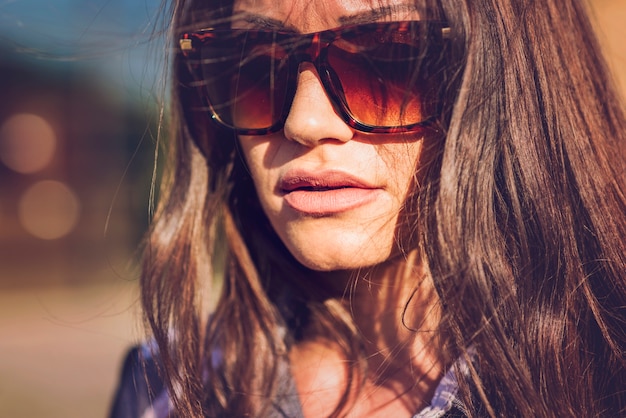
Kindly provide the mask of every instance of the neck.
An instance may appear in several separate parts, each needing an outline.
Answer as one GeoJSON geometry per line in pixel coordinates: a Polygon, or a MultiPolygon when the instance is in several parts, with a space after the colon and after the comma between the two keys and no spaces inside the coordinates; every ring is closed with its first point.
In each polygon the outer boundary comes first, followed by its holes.
{"type": "MultiPolygon", "coordinates": [[[[364,384],[358,393],[354,392],[348,401],[348,406],[353,406],[348,416],[410,416],[428,403],[442,374],[438,346],[434,337],[439,315],[437,308],[437,298],[431,280],[412,259],[395,261],[357,272],[334,273],[326,275],[325,279],[332,280],[338,296],[351,316],[364,345],[364,357],[367,361],[367,376],[355,376],[355,382],[363,377],[364,384]]],[[[303,403],[306,416],[328,416],[338,403],[348,384],[348,369],[339,347],[323,337],[323,333],[315,332],[313,337],[296,346],[292,355],[294,374],[301,397],[309,400],[303,403]],[[328,397],[333,395],[337,401],[333,406],[328,397]],[[307,415],[307,407],[313,408],[307,415]]]]}

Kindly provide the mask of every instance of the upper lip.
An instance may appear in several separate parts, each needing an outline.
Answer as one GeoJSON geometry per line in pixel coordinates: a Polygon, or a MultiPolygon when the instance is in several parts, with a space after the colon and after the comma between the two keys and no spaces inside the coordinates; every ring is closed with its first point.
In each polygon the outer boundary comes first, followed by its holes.
{"type": "Polygon", "coordinates": [[[279,184],[280,191],[284,193],[289,193],[298,190],[302,190],[321,191],[331,189],[346,188],[350,187],[357,188],[372,189],[377,187],[367,181],[359,177],[349,173],[337,170],[324,170],[318,171],[296,170],[290,170],[280,177],[279,184]]]}

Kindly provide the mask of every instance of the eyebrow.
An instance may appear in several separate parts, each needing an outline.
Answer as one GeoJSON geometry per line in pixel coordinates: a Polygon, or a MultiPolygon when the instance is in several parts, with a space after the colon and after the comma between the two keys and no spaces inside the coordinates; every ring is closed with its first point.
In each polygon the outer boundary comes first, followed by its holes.
{"type": "Polygon", "coordinates": [[[236,15],[237,19],[251,24],[255,27],[259,29],[263,29],[278,30],[292,32],[296,33],[298,31],[292,27],[287,25],[283,22],[277,19],[272,18],[265,16],[247,12],[241,12],[236,15]]]}
{"type": "MultiPolygon", "coordinates": [[[[351,15],[341,16],[337,19],[341,26],[376,22],[393,14],[394,13],[406,11],[414,11],[418,10],[414,6],[407,4],[399,4],[401,5],[386,6],[355,13],[351,15]]],[[[253,25],[257,28],[261,29],[278,30],[299,33],[298,29],[286,24],[280,20],[258,14],[246,12],[241,12],[236,15],[237,19],[253,25]]]]}
{"type": "Polygon", "coordinates": [[[384,18],[388,17],[394,13],[408,11],[417,11],[416,7],[408,4],[399,4],[401,5],[383,6],[378,8],[355,13],[351,15],[339,17],[338,21],[343,25],[351,25],[376,22],[384,18]]]}

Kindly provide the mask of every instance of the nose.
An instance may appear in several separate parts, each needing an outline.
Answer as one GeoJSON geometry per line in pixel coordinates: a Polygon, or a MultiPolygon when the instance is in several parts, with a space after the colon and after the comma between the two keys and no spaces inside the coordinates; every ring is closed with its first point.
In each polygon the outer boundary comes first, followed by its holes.
{"type": "Polygon", "coordinates": [[[313,147],[323,140],[331,140],[346,142],[353,138],[354,132],[341,118],[335,111],[324,89],[318,73],[312,63],[301,63],[295,95],[287,118],[284,125],[284,134],[286,138],[300,143],[308,147],[313,147]]]}

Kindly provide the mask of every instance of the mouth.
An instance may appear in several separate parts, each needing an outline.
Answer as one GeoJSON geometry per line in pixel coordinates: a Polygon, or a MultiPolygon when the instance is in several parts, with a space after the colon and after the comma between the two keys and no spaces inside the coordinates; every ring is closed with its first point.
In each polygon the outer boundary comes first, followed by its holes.
{"type": "Polygon", "coordinates": [[[313,173],[301,173],[291,172],[282,177],[279,186],[280,193],[289,207],[304,215],[321,216],[336,214],[344,212],[363,206],[373,201],[381,189],[357,177],[344,173],[332,171],[313,173]]]}
{"type": "Polygon", "coordinates": [[[285,194],[297,191],[316,192],[322,192],[351,188],[355,186],[345,185],[334,186],[314,185],[310,185],[306,184],[300,185],[294,185],[292,188],[291,186],[281,189],[285,194]]]}

